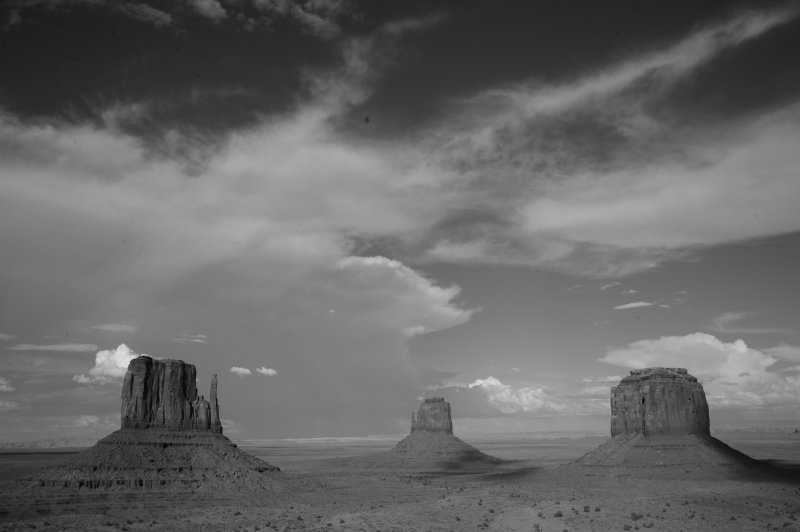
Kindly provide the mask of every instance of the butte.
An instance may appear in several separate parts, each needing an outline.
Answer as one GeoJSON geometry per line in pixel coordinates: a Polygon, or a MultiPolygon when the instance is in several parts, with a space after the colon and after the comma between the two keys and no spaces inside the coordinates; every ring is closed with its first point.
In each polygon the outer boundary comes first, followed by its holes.
{"type": "Polygon", "coordinates": [[[496,464],[503,461],[483,453],[454,435],[450,403],[445,401],[442,397],[427,398],[422,402],[416,415],[412,411],[411,420],[411,433],[394,447],[389,454],[402,461],[413,461],[443,463],[455,466],[462,464],[496,464]]]}
{"type": "Polygon", "coordinates": [[[579,459],[577,464],[597,473],[626,474],[637,473],[648,476],[680,477],[695,476],[718,478],[734,478],[753,471],[758,462],[728,446],[710,435],[709,410],[702,384],[685,369],[655,367],[632,371],[615,387],[611,387],[611,439],[579,459]]]}
{"type": "Polygon", "coordinates": [[[108,488],[209,489],[226,491],[269,487],[274,476],[269,473],[279,469],[241,450],[222,433],[217,396],[217,377],[212,377],[209,401],[197,393],[195,366],[179,360],[157,359],[140,355],[129,363],[122,388],[121,427],[65,464],[43,470],[38,479],[39,486],[46,487],[86,488],[108,488]]]}

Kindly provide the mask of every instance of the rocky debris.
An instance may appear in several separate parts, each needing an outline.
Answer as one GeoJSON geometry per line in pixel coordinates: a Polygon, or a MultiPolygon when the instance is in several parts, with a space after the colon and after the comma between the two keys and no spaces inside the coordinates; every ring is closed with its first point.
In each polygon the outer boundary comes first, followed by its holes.
{"type": "Polygon", "coordinates": [[[695,434],[703,436],[710,436],[709,423],[709,409],[702,386],[685,368],[665,368],[658,367],[632,371],[630,376],[623,378],[617,386],[611,388],[611,435],[632,434],[654,435],[659,434],[695,434]]]}
{"type": "Polygon", "coordinates": [[[217,377],[212,378],[209,402],[197,394],[195,366],[178,360],[161,360],[140,356],[130,362],[124,381],[122,393],[121,428],[99,441],[92,447],[65,464],[43,470],[37,480],[40,487],[79,488],[111,488],[208,489],[225,491],[274,487],[273,476],[266,474],[280,469],[241,450],[222,434],[217,396],[217,377]]]}
{"type": "Polygon", "coordinates": [[[631,371],[631,375],[622,379],[617,386],[611,388],[611,432],[612,438],[578,460],[578,466],[603,467],[624,475],[639,469],[649,476],[660,475],[670,477],[697,474],[704,476],[727,478],[753,471],[756,462],[744,454],[731,448],[709,434],[709,409],[702,386],[686,369],[657,367],[631,371]]]}
{"type": "Polygon", "coordinates": [[[427,398],[420,405],[417,415],[411,414],[411,433],[422,431],[433,432],[442,432],[452,434],[453,430],[450,404],[441,397],[427,398]]]}

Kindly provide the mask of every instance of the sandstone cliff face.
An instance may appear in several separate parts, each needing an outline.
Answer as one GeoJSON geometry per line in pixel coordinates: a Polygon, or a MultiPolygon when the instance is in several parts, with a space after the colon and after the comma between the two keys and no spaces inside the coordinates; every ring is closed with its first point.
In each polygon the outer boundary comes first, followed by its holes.
{"type": "Polygon", "coordinates": [[[195,366],[176,360],[159,360],[142,356],[130,361],[123,385],[120,429],[102,439],[95,445],[62,465],[43,470],[37,480],[40,487],[67,488],[160,489],[229,491],[271,488],[274,480],[264,473],[280,471],[276,467],[241,450],[223,434],[219,417],[216,374],[212,379],[209,402],[197,394],[195,366]]]}
{"type": "Polygon", "coordinates": [[[175,430],[208,430],[218,433],[222,432],[219,416],[219,408],[216,394],[217,382],[216,375],[212,378],[210,402],[202,396],[198,396],[196,386],[196,370],[194,366],[178,360],[160,360],[141,355],[130,362],[125,378],[122,391],[121,428],[161,428],[175,430]]]}
{"type": "Polygon", "coordinates": [[[704,391],[701,384],[683,368],[648,368],[640,370],[632,370],[630,376],[623,378],[618,386],[611,388],[611,435],[640,434],[647,436],[665,434],[694,434],[702,436],[710,436],[709,425],[709,410],[704,391]]]}
{"type": "Polygon", "coordinates": [[[443,432],[449,434],[453,434],[453,429],[450,404],[440,397],[426,399],[421,403],[416,416],[412,412],[411,431],[412,433],[420,431],[431,432],[443,432]]]}

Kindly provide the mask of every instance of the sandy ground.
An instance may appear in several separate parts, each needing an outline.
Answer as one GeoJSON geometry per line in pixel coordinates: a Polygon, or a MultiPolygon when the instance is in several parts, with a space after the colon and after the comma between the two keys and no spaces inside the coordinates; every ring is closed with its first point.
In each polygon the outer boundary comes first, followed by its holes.
{"type": "MultiPolygon", "coordinates": [[[[350,459],[368,449],[357,445],[323,445],[255,447],[245,449],[281,467],[270,492],[234,493],[193,493],[90,490],[63,492],[29,490],[20,479],[29,476],[42,466],[70,458],[69,454],[46,453],[0,454],[0,530],[192,530],[445,531],[476,530],[503,531],[544,531],[635,530],[701,531],[767,530],[800,531],[800,474],[773,478],[712,480],[674,478],[657,480],[636,474],[619,475],[609,471],[591,471],[566,465],[605,438],[587,438],[579,440],[536,440],[477,444],[484,451],[507,459],[520,458],[484,471],[444,470],[433,467],[382,469],[359,467],[358,459],[350,459]]],[[[744,435],[729,444],[759,459],[771,459],[800,464],[800,436],[744,435]]],[[[367,450],[377,451],[386,446],[374,445],[367,450]]]]}

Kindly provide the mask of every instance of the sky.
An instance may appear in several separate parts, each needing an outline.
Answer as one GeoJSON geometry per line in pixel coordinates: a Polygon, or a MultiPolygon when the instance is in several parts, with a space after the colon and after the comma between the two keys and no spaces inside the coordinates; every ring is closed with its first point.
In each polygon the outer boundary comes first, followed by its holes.
{"type": "Polygon", "coordinates": [[[224,432],[234,438],[287,438],[405,433],[421,397],[444,396],[452,405],[456,434],[609,429],[609,388],[635,367],[685,367],[702,382],[710,405],[712,428],[800,426],[800,66],[800,2],[452,2],[321,0],[176,0],[171,1],[5,0],[0,13],[0,441],[101,437],[119,427],[120,386],[128,362],[139,353],[196,364],[200,394],[217,373],[224,432]]]}

